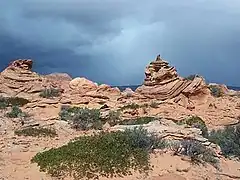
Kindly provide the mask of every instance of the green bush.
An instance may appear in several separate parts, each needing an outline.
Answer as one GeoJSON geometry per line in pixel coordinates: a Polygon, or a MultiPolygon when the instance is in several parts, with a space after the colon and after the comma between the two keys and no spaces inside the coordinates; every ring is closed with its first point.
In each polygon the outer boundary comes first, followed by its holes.
{"type": "Polygon", "coordinates": [[[148,124],[148,123],[153,121],[156,119],[153,117],[136,117],[138,118],[130,119],[126,119],[120,122],[119,124],[122,125],[137,125],[148,124]]]}
{"type": "Polygon", "coordinates": [[[104,120],[107,122],[112,126],[113,126],[119,123],[121,119],[120,117],[121,113],[120,111],[110,111],[108,117],[104,120]]]}
{"type": "Polygon", "coordinates": [[[0,109],[4,109],[9,106],[23,106],[30,102],[30,101],[24,98],[16,97],[0,97],[0,109]]]}
{"type": "Polygon", "coordinates": [[[103,124],[100,115],[100,110],[98,109],[92,109],[77,107],[74,107],[70,108],[66,108],[61,110],[60,115],[61,120],[63,120],[67,121],[71,124],[73,128],[80,130],[99,129],[101,129],[103,124]]]}
{"type": "Polygon", "coordinates": [[[222,92],[221,88],[215,85],[210,85],[209,88],[211,92],[212,96],[216,97],[220,97],[223,96],[223,92],[222,92]]]}
{"type": "Polygon", "coordinates": [[[199,142],[195,140],[184,140],[182,141],[181,142],[181,149],[180,153],[183,155],[185,155],[191,158],[191,161],[194,163],[203,163],[205,162],[211,164],[215,167],[217,167],[218,161],[218,159],[216,159],[216,155],[214,151],[206,147],[202,144],[199,142]]]}
{"type": "Polygon", "coordinates": [[[223,129],[215,130],[211,131],[210,135],[209,136],[209,141],[219,145],[224,156],[229,157],[233,156],[239,158],[240,158],[240,125],[235,125],[237,126],[228,126],[223,129]]]}
{"type": "Polygon", "coordinates": [[[154,101],[151,101],[150,106],[150,107],[155,108],[159,107],[158,106],[158,103],[154,101]]]}
{"type": "Polygon", "coordinates": [[[6,114],[7,117],[12,118],[27,117],[28,115],[28,114],[24,112],[17,106],[13,106],[11,111],[6,114]]]}
{"type": "Polygon", "coordinates": [[[126,128],[125,133],[129,135],[128,136],[132,142],[131,142],[135,148],[141,148],[146,149],[149,151],[153,150],[154,149],[163,149],[167,147],[167,142],[164,140],[159,138],[153,133],[147,133],[149,132],[141,127],[136,127],[133,129],[127,129],[126,128]]]}
{"type": "Polygon", "coordinates": [[[42,91],[39,96],[44,98],[48,98],[59,97],[61,94],[59,89],[53,88],[46,88],[43,90],[42,91]]]}
{"type": "Polygon", "coordinates": [[[184,78],[187,80],[192,80],[190,81],[194,80],[195,76],[196,77],[198,76],[196,74],[190,75],[184,78]]]}
{"type": "Polygon", "coordinates": [[[9,97],[8,99],[7,97],[8,105],[11,106],[20,106],[20,107],[25,105],[29,103],[30,101],[24,98],[18,97],[9,97]]]}
{"type": "Polygon", "coordinates": [[[51,175],[57,177],[61,176],[63,177],[69,175],[75,179],[79,179],[84,178],[91,179],[99,177],[115,177],[119,176],[122,177],[130,174],[134,171],[138,171],[141,173],[147,173],[151,168],[149,161],[149,150],[154,144],[151,135],[146,134],[142,129],[136,129],[132,131],[130,130],[107,133],[102,131],[100,134],[92,136],[86,136],[80,137],[59,148],[54,148],[44,152],[39,153],[34,157],[32,158],[32,162],[36,163],[40,166],[40,170],[48,172],[51,175]]]}
{"type": "Polygon", "coordinates": [[[8,105],[8,103],[6,99],[7,98],[4,98],[0,96],[0,109],[6,109],[8,105]]]}
{"type": "Polygon", "coordinates": [[[53,129],[45,128],[41,127],[37,128],[29,127],[30,128],[25,128],[20,130],[16,130],[15,133],[16,135],[21,136],[25,136],[40,137],[56,137],[57,135],[56,131],[53,129]]]}
{"type": "Polygon", "coordinates": [[[202,136],[206,138],[208,137],[208,129],[205,123],[200,117],[196,116],[192,116],[192,117],[182,120],[179,122],[177,123],[181,125],[182,124],[186,124],[192,127],[201,129],[202,133],[202,136]]]}
{"type": "Polygon", "coordinates": [[[121,110],[132,109],[137,109],[141,107],[141,106],[135,103],[130,103],[132,104],[128,104],[122,107],[121,106],[121,110]]]}

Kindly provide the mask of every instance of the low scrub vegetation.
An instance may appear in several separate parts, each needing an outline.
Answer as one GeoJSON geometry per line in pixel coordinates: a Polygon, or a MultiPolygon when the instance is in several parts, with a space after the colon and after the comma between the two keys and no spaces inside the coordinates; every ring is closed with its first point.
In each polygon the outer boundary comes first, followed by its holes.
{"type": "Polygon", "coordinates": [[[80,130],[101,129],[102,129],[103,122],[101,117],[100,116],[100,110],[98,109],[92,109],[77,107],[66,107],[61,110],[60,115],[61,120],[63,120],[67,121],[71,124],[73,128],[80,130]]]}
{"type": "Polygon", "coordinates": [[[123,132],[119,131],[110,133],[100,132],[102,133],[92,136],[86,136],[80,137],[59,148],[54,148],[44,152],[38,153],[32,160],[33,163],[37,163],[40,167],[40,171],[46,171],[51,175],[57,177],[71,176],[75,179],[83,179],[81,178],[94,179],[100,177],[114,177],[118,176],[123,177],[130,174],[134,171],[138,171],[141,173],[147,173],[151,168],[149,161],[149,154],[153,148],[164,148],[164,144],[162,140],[150,135],[144,129],[135,129],[133,130],[127,130],[123,132]]]}
{"type": "Polygon", "coordinates": [[[23,106],[30,102],[30,101],[24,98],[16,97],[0,97],[0,109],[4,109],[10,106],[23,106]]]}
{"type": "Polygon", "coordinates": [[[187,125],[192,127],[201,129],[202,133],[202,136],[206,138],[208,137],[208,129],[205,123],[200,117],[196,116],[193,116],[189,118],[184,119],[179,122],[176,123],[180,125],[184,124],[188,124],[187,125]]]}
{"type": "Polygon", "coordinates": [[[122,125],[137,125],[148,124],[148,123],[153,121],[156,120],[154,117],[136,117],[138,118],[130,119],[126,119],[120,122],[119,124],[122,125]]]}
{"type": "Polygon", "coordinates": [[[6,116],[10,118],[17,118],[30,116],[28,114],[24,112],[17,106],[13,106],[10,112],[6,113],[6,116]]]}
{"type": "Polygon", "coordinates": [[[121,110],[132,109],[137,109],[141,107],[141,106],[135,103],[130,103],[132,104],[128,104],[122,107],[121,110]]]}
{"type": "Polygon", "coordinates": [[[158,103],[155,101],[151,101],[150,106],[152,108],[157,108],[158,107],[158,103]]]}
{"type": "Polygon", "coordinates": [[[159,105],[154,101],[152,101],[150,105],[146,103],[144,104],[138,105],[140,104],[132,103],[128,104],[120,108],[120,110],[123,110],[121,111],[128,109],[133,109],[146,108],[150,106],[151,107],[155,108],[159,105]]]}
{"type": "Polygon", "coordinates": [[[50,98],[59,97],[61,94],[59,89],[53,88],[46,88],[43,90],[42,91],[39,96],[45,98],[50,98]]]}
{"type": "Polygon", "coordinates": [[[25,105],[29,103],[30,101],[24,98],[18,97],[10,97],[6,99],[8,100],[7,101],[9,106],[20,106],[20,107],[25,105]]]}
{"type": "Polygon", "coordinates": [[[175,144],[174,150],[175,148],[175,153],[178,154],[184,155],[190,157],[192,162],[197,164],[202,163],[200,164],[208,163],[212,165],[216,168],[218,168],[218,162],[219,162],[214,151],[209,148],[206,147],[198,141],[189,139],[190,140],[183,140],[179,142],[181,143],[175,144]]]}
{"type": "Polygon", "coordinates": [[[212,96],[216,97],[220,97],[223,96],[223,93],[220,87],[215,85],[210,85],[209,88],[211,92],[212,96]]]}
{"type": "Polygon", "coordinates": [[[190,75],[184,78],[187,80],[192,80],[190,81],[194,80],[195,76],[196,77],[198,76],[195,74],[191,74],[193,75],[190,75]]]}
{"type": "Polygon", "coordinates": [[[28,127],[30,128],[25,128],[20,130],[16,130],[15,133],[16,135],[21,136],[25,136],[40,137],[56,137],[57,135],[56,131],[54,129],[39,127],[40,128],[28,127]]]}
{"type": "Polygon", "coordinates": [[[240,125],[235,125],[237,126],[230,126],[223,128],[225,129],[214,130],[210,133],[209,138],[210,141],[214,143],[219,145],[221,148],[222,152],[225,157],[235,157],[240,158],[240,125]]]}
{"type": "Polygon", "coordinates": [[[119,111],[110,111],[107,118],[105,118],[105,122],[107,122],[112,126],[119,124],[120,120],[121,122],[120,114],[121,116],[121,112],[119,111]]]}
{"type": "Polygon", "coordinates": [[[6,109],[8,105],[8,104],[5,98],[1,97],[0,98],[0,109],[6,109]]]}

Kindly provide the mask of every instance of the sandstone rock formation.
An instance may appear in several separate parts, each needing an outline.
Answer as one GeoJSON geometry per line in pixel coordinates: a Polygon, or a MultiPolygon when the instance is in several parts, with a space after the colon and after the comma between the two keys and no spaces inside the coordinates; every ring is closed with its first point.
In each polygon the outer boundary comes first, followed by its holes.
{"type": "Polygon", "coordinates": [[[0,75],[0,94],[8,96],[22,96],[26,98],[32,97],[31,96],[30,94],[41,91],[42,87],[43,78],[39,75],[36,73],[31,71],[33,62],[32,61],[32,60],[27,59],[22,60],[21,59],[14,61],[9,64],[9,65],[0,75]]]}
{"type": "Polygon", "coordinates": [[[68,90],[69,85],[68,85],[71,80],[71,78],[68,74],[58,73],[46,75],[40,75],[37,73],[32,71],[33,61],[30,59],[19,59],[10,63],[8,67],[3,71],[0,74],[0,95],[7,96],[15,96],[22,97],[27,99],[32,100],[39,98],[39,94],[43,89],[48,88],[56,88],[62,91],[61,92],[65,91],[63,90],[68,90]]]}
{"type": "Polygon", "coordinates": [[[165,61],[158,55],[155,61],[151,62],[149,66],[148,65],[145,71],[145,75],[146,77],[142,86],[138,88],[137,88],[136,92],[142,94],[146,97],[161,100],[171,99],[181,95],[187,98],[201,94],[202,95],[206,95],[210,94],[210,93],[204,80],[202,77],[196,77],[192,80],[188,80],[183,78],[178,75],[176,70],[174,67],[170,66],[168,62],[165,61]]]}
{"type": "Polygon", "coordinates": [[[202,133],[200,129],[194,128],[185,128],[185,126],[180,126],[175,124],[173,121],[165,119],[161,119],[160,121],[156,120],[157,121],[153,121],[147,124],[141,125],[117,125],[111,128],[112,131],[119,131],[117,130],[123,131],[126,129],[133,129],[137,127],[141,127],[151,133],[153,133],[161,137],[162,138],[174,140],[178,140],[185,139],[189,138],[194,139],[208,146],[209,145],[212,143],[208,142],[208,139],[202,137],[201,135],[202,133]]]}

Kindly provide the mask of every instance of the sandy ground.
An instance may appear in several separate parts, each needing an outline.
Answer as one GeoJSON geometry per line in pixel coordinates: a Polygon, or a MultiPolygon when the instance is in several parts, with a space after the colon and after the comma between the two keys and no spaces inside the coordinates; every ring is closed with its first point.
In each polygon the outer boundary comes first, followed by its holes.
{"type": "MultiPolygon", "coordinates": [[[[74,131],[68,128],[65,122],[60,122],[54,124],[59,136],[55,138],[43,138],[21,137],[16,137],[13,132],[13,129],[10,122],[5,128],[7,129],[5,133],[1,131],[2,133],[0,141],[0,180],[50,180],[54,179],[42,172],[39,172],[39,169],[36,164],[31,164],[30,160],[36,153],[53,147],[57,147],[61,146],[65,144],[75,137],[82,135],[83,133],[74,131]]],[[[153,171],[146,177],[137,173],[132,176],[121,178],[109,178],[115,180],[121,179],[132,180],[139,179],[150,180],[154,178],[158,180],[164,179],[165,176],[161,177],[160,176],[168,174],[167,179],[172,180],[177,179],[176,174],[179,178],[183,177],[188,180],[212,180],[219,179],[223,180],[240,179],[240,163],[235,161],[225,160],[227,159],[221,159],[221,164],[222,172],[218,172],[215,168],[210,165],[204,166],[200,165],[193,165],[188,161],[181,157],[177,156],[173,156],[170,152],[162,154],[158,152],[157,154],[152,154],[150,159],[151,163],[154,167],[153,171]],[[222,173],[228,175],[219,175],[215,173],[222,173]],[[227,176],[236,176],[235,178],[231,178],[227,176]]],[[[107,178],[100,178],[100,180],[107,180],[107,178]]],[[[69,178],[65,178],[66,180],[71,179],[69,178]]]]}

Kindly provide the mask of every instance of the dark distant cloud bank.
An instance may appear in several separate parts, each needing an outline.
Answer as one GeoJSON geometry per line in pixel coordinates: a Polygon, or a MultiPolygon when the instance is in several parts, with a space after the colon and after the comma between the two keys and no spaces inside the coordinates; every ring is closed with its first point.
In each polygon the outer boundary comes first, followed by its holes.
{"type": "Polygon", "coordinates": [[[240,86],[240,0],[234,0],[148,0],[48,0],[0,0],[0,69],[4,68],[11,60],[18,58],[31,58],[35,60],[34,69],[41,73],[66,72],[74,76],[84,76],[94,81],[116,85],[139,84],[143,79],[145,66],[159,53],[173,65],[177,67],[179,73],[183,76],[195,73],[202,74],[208,81],[240,86]]]}

